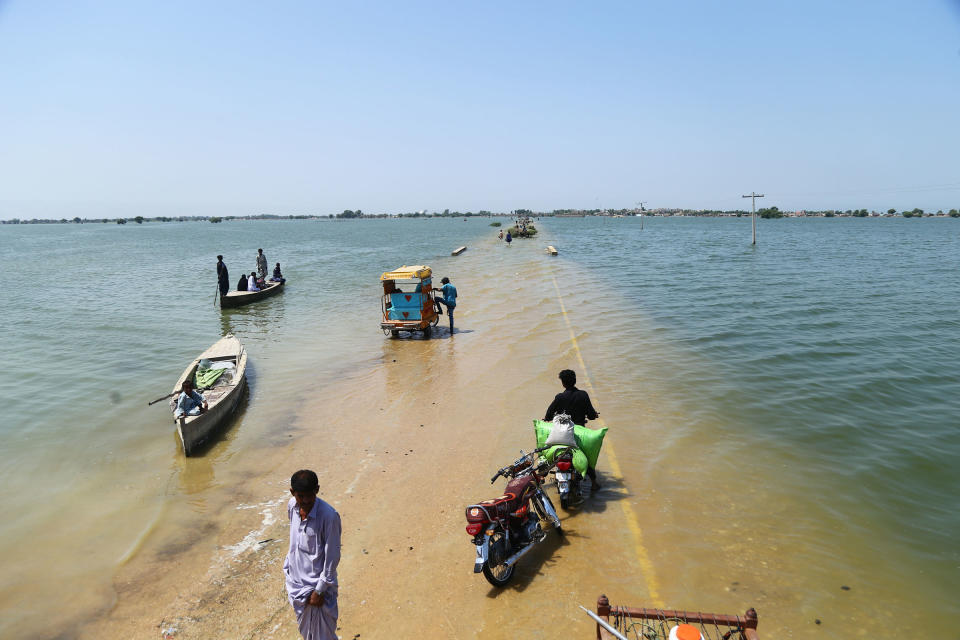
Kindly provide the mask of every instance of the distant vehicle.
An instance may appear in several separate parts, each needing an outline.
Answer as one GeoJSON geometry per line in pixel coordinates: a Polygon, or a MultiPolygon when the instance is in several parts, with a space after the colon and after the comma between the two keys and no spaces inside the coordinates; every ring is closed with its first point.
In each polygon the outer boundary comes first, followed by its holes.
{"type": "Polygon", "coordinates": [[[393,337],[398,337],[400,331],[421,331],[426,338],[431,335],[433,327],[439,323],[440,315],[432,290],[432,269],[425,265],[405,266],[383,273],[380,279],[383,286],[381,330],[393,337]]]}

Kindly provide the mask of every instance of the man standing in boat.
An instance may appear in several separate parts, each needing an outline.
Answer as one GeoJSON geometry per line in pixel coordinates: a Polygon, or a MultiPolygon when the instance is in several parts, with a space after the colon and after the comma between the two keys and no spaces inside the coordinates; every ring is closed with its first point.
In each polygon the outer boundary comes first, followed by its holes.
{"type": "Polygon", "coordinates": [[[317,496],[319,488],[317,475],[312,470],[299,470],[291,478],[291,498],[288,504],[288,515],[290,522],[290,545],[283,568],[289,600],[296,614],[300,633],[305,640],[337,640],[338,592],[337,571],[341,549],[341,520],[336,510],[317,496]]]}
{"type": "MultiPolygon", "coordinates": [[[[551,421],[556,414],[563,413],[568,414],[576,425],[585,426],[588,419],[593,420],[597,419],[599,415],[592,405],[588,393],[576,387],[576,375],[573,370],[565,369],[560,372],[558,376],[565,390],[556,395],[553,401],[548,407],[544,420],[551,421]]],[[[591,490],[595,491],[601,488],[597,478],[595,468],[588,466],[587,473],[591,480],[591,490]]]]}
{"type": "Polygon", "coordinates": [[[221,297],[222,296],[227,294],[230,288],[228,271],[223,259],[223,255],[217,255],[217,270],[218,284],[221,297]]]}
{"type": "Polygon", "coordinates": [[[257,270],[258,275],[261,280],[265,280],[267,276],[268,272],[268,264],[262,248],[258,250],[258,254],[256,258],[256,262],[257,270]]]}

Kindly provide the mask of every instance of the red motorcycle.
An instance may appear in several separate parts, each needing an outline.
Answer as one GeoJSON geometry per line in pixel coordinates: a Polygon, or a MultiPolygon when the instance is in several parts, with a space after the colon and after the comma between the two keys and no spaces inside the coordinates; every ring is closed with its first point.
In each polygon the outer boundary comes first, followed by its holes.
{"type": "Polygon", "coordinates": [[[466,507],[467,533],[472,536],[476,551],[474,573],[482,572],[487,580],[493,585],[499,587],[505,586],[512,578],[516,563],[538,543],[543,541],[546,535],[541,522],[546,521],[562,536],[561,524],[551,501],[542,488],[542,484],[552,465],[546,460],[536,460],[537,455],[548,447],[543,447],[524,455],[512,464],[499,470],[491,479],[491,484],[501,476],[510,478],[504,490],[504,494],[497,498],[466,507]]]}

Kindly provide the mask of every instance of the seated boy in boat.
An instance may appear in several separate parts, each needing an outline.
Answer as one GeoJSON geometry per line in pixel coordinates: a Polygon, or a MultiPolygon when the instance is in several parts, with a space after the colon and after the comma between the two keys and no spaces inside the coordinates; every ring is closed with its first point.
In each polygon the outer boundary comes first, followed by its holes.
{"type": "Polygon", "coordinates": [[[258,286],[255,272],[251,272],[250,276],[248,277],[247,292],[253,292],[260,291],[261,287],[258,286]]]}
{"type": "Polygon", "coordinates": [[[177,400],[174,414],[175,420],[185,416],[195,416],[205,412],[208,408],[207,402],[200,393],[194,390],[194,386],[192,380],[188,378],[182,383],[181,392],[177,400]]]}
{"type": "Polygon", "coordinates": [[[278,282],[282,283],[285,282],[285,278],[283,277],[281,272],[280,263],[278,262],[274,268],[272,276],[270,280],[272,282],[278,282]]]}

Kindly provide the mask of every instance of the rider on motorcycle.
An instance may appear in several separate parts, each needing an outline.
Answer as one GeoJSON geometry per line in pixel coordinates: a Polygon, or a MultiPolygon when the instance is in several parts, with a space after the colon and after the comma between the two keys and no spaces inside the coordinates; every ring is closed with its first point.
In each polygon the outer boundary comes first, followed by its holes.
{"type": "MultiPolygon", "coordinates": [[[[565,390],[556,395],[546,412],[544,421],[552,421],[556,414],[564,413],[570,416],[574,424],[585,426],[588,419],[596,420],[600,416],[592,405],[588,393],[576,388],[576,375],[574,371],[567,369],[560,372],[558,376],[565,390]]],[[[591,490],[595,491],[601,488],[594,467],[588,467],[587,474],[591,480],[591,490]]]]}

